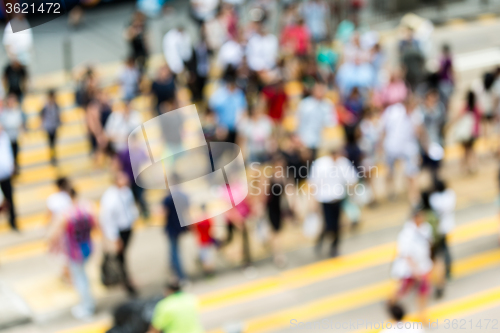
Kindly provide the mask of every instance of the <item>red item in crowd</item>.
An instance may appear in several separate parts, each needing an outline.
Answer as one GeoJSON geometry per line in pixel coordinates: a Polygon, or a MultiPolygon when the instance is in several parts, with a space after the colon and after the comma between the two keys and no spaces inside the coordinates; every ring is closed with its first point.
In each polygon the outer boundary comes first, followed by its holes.
{"type": "Polygon", "coordinates": [[[209,245],[213,242],[212,238],[210,234],[212,224],[210,219],[207,219],[202,221],[195,224],[195,226],[197,231],[198,239],[200,245],[209,245]]]}
{"type": "Polygon", "coordinates": [[[307,54],[310,42],[310,33],[305,25],[290,25],[285,27],[281,35],[281,45],[286,46],[291,46],[293,51],[296,56],[302,56],[307,54]]]}
{"type": "Polygon", "coordinates": [[[282,120],[284,112],[285,105],[288,99],[288,97],[285,92],[282,84],[273,85],[264,87],[262,92],[267,102],[268,109],[268,113],[269,117],[278,122],[282,120]]]}

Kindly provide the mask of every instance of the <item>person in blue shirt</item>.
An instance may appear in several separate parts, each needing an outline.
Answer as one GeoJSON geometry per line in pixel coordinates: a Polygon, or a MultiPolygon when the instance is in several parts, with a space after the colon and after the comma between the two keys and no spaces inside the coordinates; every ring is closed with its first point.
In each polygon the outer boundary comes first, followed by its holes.
{"type": "Polygon", "coordinates": [[[209,100],[209,107],[213,110],[217,117],[217,125],[219,130],[223,132],[221,136],[222,141],[235,143],[236,139],[236,127],[238,122],[241,117],[247,110],[247,101],[244,93],[236,84],[237,77],[235,69],[229,66],[224,75],[223,83],[215,92],[209,100]]]}

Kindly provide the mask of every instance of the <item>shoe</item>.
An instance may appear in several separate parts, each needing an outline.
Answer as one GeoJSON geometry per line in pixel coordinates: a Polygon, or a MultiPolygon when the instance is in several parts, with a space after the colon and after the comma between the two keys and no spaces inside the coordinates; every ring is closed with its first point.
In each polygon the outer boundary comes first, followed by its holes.
{"type": "Polygon", "coordinates": [[[81,305],[77,305],[71,308],[71,312],[74,318],[80,320],[90,320],[93,316],[95,311],[87,309],[81,305]]]}
{"type": "Polygon", "coordinates": [[[338,249],[336,248],[334,248],[330,250],[330,257],[333,258],[338,257],[339,253],[338,254],[338,249]]]}
{"type": "Polygon", "coordinates": [[[435,298],[437,299],[441,299],[444,295],[444,288],[436,288],[435,293],[435,298]]]}

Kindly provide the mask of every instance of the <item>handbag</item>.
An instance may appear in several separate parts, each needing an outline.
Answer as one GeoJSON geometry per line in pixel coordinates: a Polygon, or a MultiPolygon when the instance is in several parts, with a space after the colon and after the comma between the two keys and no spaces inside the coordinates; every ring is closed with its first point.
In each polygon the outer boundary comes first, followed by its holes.
{"type": "Polygon", "coordinates": [[[114,254],[106,253],[104,255],[103,261],[101,265],[101,281],[104,286],[108,287],[117,285],[121,284],[124,280],[124,276],[117,258],[114,254]]]}
{"type": "Polygon", "coordinates": [[[469,140],[473,137],[474,125],[475,122],[473,113],[471,112],[466,112],[461,118],[458,122],[455,127],[455,139],[459,142],[465,142],[469,140]]]}

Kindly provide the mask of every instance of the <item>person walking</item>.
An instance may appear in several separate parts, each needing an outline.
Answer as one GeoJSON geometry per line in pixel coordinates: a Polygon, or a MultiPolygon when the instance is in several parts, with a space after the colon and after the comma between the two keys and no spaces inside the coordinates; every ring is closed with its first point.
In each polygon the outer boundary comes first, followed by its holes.
{"type": "Polygon", "coordinates": [[[408,194],[409,200],[412,205],[417,205],[419,198],[419,193],[417,183],[417,177],[420,171],[418,163],[419,157],[419,144],[422,130],[423,116],[418,112],[414,112],[417,105],[416,100],[414,96],[409,96],[403,105],[401,102],[388,107],[384,112],[381,118],[382,136],[380,143],[382,145],[389,168],[389,174],[387,179],[389,191],[393,191],[389,194],[389,198],[395,198],[393,179],[394,177],[394,167],[397,160],[403,160],[405,164],[405,172],[408,182],[408,194]]]}
{"type": "Polygon", "coordinates": [[[55,165],[56,161],[56,152],[55,148],[57,135],[57,130],[61,124],[60,115],[60,108],[56,101],[55,90],[50,90],[47,95],[47,101],[40,113],[42,121],[42,128],[46,131],[49,143],[51,160],[51,164],[55,165]]]}
{"type": "Polygon", "coordinates": [[[120,172],[115,175],[114,184],[109,187],[104,193],[100,202],[100,219],[101,227],[107,239],[114,243],[117,252],[116,256],[118,260],[123,278],[124,287],[131,296],[135,296],[137,293],[135,288],[131,282],[126,267],[126,252],[133,232],[132,228],[138,217],[138,210],[135,205],[133,193],[129,187],[129,182],[128,177],[124,172],[120,172]]]}
{"type": "Polygon", "coordinates": [[[71,312],[74,317],[78,319],[87,319],[93,316],[95,309],[95,302],[91,292],[90,282],[85,271],[85,265],[93,251],[93,247],[91,237],[91,231],[98,226],[96,220],[93,208],[89,203],[79,200],[77,193],[73,188],[69,192],[72,202],[70,207],[65,213],[60,216],[49,234],[49,243],[52,245],[57,245],[62,237],[64,237],[64,252],[68,260],[72,283],[76,289],[80,297],[80,303],[72,308],[71,312]]]}
{"type": "Polygon", "coordinates": [[[429,202],[431,207],[436,213],[439,219],[438,230],[438,237],[435,243],[434,250],[434,254],[437,260],[441,255],[443,259],[436,262],[438,271],[440,276],[440,282],[436,291],[437,298],[439,298],[443,295],[445,283],[451,276],[451,270],[452,260],[448,242],[448,235],[452,232],[455,227],[455,215],[454,211],[456,206],[456,193],[450,188],[448,188],[445,182],[440,180],[436,181],[434,189],[429,198],[429,202]]]}
{"type": "Polygon", "coordinates": [[[356,172],[351,162],[346,158],[342,156],[340,146],[331,150],[329,155],[319,158],[312,165],[309,181],[311,192],[322,207],[324,219],[324,227],[317,241],[316,248],[318,255],[321,251],[324,239],[328,233],[333,233],[333,240],[330,250],[330,256],[335,258],[338,254],[338,247],[340,239],[340,219],[342,204],[348,193],[348,187],[354,185],[358,180],[356,172]]]}
{"type": "Polygon", "coordinates": [[[392,276],[399,281],[399,287],[389,301],[390,305],[396,304],[410,289],[414,284],[418,289],[418,294],[417,303],[419,314],[423,322],[425,318],[425,311],[431,286],[430,279],[430,274],[433,267],[433,263],[431,257],[431,244],[433,237],[433,232],[432,227],[425,219],[425,212],[422,207],[416,207],[413,213],[412,219],[406,223],[398,236],[397,245],[397,255],[392,268],[392,276]]]}
{"type": "MultiPolygon", "coordinates": [[[[180,236],[188,228],[183,228],[180,223],[180,220],[178,214],[183,214],[186,212],[176,210],[176,205],[171,194],[170,194],[163,200],[162,205],[166,223],[165,230],[170,242],[170,266],[178,279],[182,281],[186,279],[186,276],[182,267],[180,256],[179,244],[180,236]]],[[[178,207],[188,207],[188,198],[184,195],[180,195],[175,199],[178,204],[178,207]]]]}
{"type": "Polygon", "coordinates": [[[13,197],[12,177],[14,173],[14,158],[10,141],[8,134],[3,129],[1,123],[0,124],[0,189],[3,193],[4,199],[4,203],[3,205],[8,207],[9,215],[9,221],[11,228],[15,231],[19,231],[17,224],[16,217],[16,213],[15,204],[13,197]]]}
{"type": "Polygon", "coordinates": [[[310,151],[310,161],[315,160],[317,156],[317,151],[321,142],[323,131],[325,128],[335,126],[337,120],[335,115],[336,113],[333,105],[329,100],[325,98],[327,88],[325,84],[321,82],[316,82],[312,90],[312,95],[302,100],[299,104],[297,109],[298,125],[297,133],[302,142],[310,151]]]}
{"type": "Polygon", "coordinates": [[[150,327],[147,333],[203,333],[204,331],[201,325],[198,309],[199,306],[196,297],[182,291],[180,284],[176,281],[172,281],[167,284],[165,290],[165,298],[158,303],[155,307],[150,327]]]}
{"type": "Polygon", "coordinates": [[[25,121],[23,113],[20,108],[18,101],[17,96],[13,94],[9,94],[7,97],[6,105],[0,113],[0,123],[9,137],[11,144],[13,154],[14,158],[15,174],[18,174],[19,170],[18,158],[19,146],[19,137],[22,131],[25,126],[25,121]]]}

